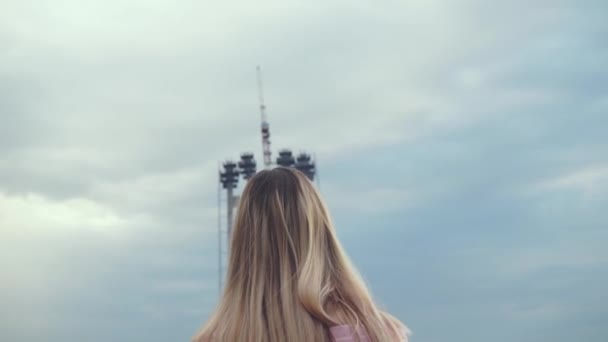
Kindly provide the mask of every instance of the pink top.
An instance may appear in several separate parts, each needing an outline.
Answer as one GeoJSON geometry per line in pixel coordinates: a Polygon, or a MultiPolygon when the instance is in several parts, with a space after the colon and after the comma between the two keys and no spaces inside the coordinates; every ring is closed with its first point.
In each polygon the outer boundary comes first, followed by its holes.
{"type": "MultiPolygon", "coordinates": [[[[356,335],[353,328],[349,325],[338,325],[330,328],[330,333],[332,337],[333,342],[356,342],[355,336],[358,335],[359,337],[359,342],[370,342],[369,338],[364,331],[360,331],[356,335]]],[[[401,341],[408,341],[408,331],[406,327],[401,333],[401,341]]]]}
{"type": "MultiPolygon", "coordinates": [[[[332,337],[334,342],[353,342],[357,341],[355,338],[355,333],[353,328],[349,325],[337,325],[339,326],[334,326],[330,328],[330,333],[332,337]]],[[[359,342],[369,342],[369,339],[365,332],[359,332],[359,342]]]]}

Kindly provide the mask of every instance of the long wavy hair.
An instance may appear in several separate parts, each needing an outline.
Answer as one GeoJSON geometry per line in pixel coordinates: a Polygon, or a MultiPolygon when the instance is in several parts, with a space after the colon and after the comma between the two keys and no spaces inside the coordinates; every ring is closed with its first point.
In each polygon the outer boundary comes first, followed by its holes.
{"type": "Polygon", "coordinates": [[[371,342],[407,341],[407,330],[403,324],[390,315],[378,309],[364,283],[350,262],[336,236],[327,207],[312,183],[304,174],[292,168],[279,168],[260,171],[249,180],[241,196],[230,242],[230,252],[226,283],[220,302],[209,320],[193,340],[197,342],[233,341],[244,342],[312,342],[332,341],[328,329],[333,326],[347,324],[352,326],[354,331],[364,331],[371,342]]]}

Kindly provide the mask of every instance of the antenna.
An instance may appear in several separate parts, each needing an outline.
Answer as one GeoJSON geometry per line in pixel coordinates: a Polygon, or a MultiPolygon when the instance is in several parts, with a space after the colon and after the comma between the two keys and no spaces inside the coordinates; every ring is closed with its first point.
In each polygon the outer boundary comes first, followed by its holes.
{"type": "Polygon", "coordinates": [[[272,161],[271,163],[270,135],[269,124],[267,120],[266,109],[264,102],[263,92],[262,75],[261,68],[258,64],[257,69],[257,77],[259,96],[259,105],[261,117],[261,123],[262,143],[264,163],[265,168],[270,168],[272,161]]]}

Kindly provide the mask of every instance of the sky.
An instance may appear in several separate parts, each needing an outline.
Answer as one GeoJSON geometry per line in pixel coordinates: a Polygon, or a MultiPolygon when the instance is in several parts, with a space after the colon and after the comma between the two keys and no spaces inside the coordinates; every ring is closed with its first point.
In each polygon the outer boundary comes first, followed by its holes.
{"type": "Polygon", "coordinates": [[[477,0],[345,1],[339,0],[228,2],[148,0],[63,0],[1,1],[0,19],[0,335],[1,341],[188,341],[217,304],[217,163],[248,151],[261,155],[255,67],[262,64],[273,150],[284,148],[315,153],[321,190],[332,213],[342,243],[368,283],[378,303],[405,322],[413,332],[412,342],[607,341],[608,333],[608,147],[608,4],[603,1],[487,1],[477,0]]]}

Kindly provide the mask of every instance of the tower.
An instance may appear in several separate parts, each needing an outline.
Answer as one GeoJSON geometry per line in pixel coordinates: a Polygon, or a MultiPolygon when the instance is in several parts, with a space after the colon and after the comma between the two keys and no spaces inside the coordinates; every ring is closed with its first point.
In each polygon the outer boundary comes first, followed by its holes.
{"type": "MultiPolygon", "coordinates": [[[[253,153],[248,152],[240,154],[240,161],[234,162],[230,160],[220,163],[218,172],[219,176],[218,191],[218,287],[220,291],[222,290],[223,256],[229,247],[233,224],[234,212],[238,202],[238,195],[234,195],[238,186],[240,175],[246,181],[250,179],[257,171],[257,164],[253,153]],[[222,223],[222,194],[225,189],[226,193],[226,225],[224,230],[222,223]]],[[[316,164],[311,155],[305,153],[301,153],[296,156],[288,149],[280,150],[275,164],[273,164],[272,158],[270,136],[270,128],[266,112],[266,107],[264,98],[261,69],[258,65],[256,69],[257,76],[258,96],[261,121],[261,129],[263,164],[265,169],[269,169],[274,165],[288,167],[293,167],[304,173],[312,182],[317,172],[316,164]]]]}

